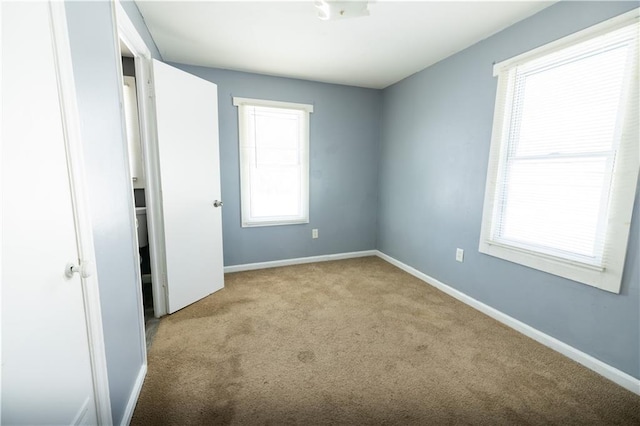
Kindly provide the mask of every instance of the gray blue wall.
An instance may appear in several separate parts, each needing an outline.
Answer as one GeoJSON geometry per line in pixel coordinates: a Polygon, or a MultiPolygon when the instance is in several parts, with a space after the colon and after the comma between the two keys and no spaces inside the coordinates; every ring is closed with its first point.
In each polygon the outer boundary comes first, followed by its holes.
{"type": "Polygon", "coordinates": [[[224,201],[223,224],[224,266],[301,257],[375,249],[377,193],[377,168],[380,130],[381,94],[378,90],[366,89],[192,66],[172,64],[186,71],[217,84],[218,89],[222,196],[224,201]],[[238,148],[238,123],[237,108],[231,104],[234,96],[313,104],[315,110],[310,116],[310,224],[246,228],[241,228],[240,201],[240,182],[238,148]],[[319,239],[311,239],[311,228],[319,228],[319,239]]]}
{"type": "MultiPolygon", "coordinates": [[[[131,231],[134,214],[131,206],[132,186],[127,178],[126,147],[123,137],[119,96],[120,87],[117,64],[120,58],[115,41],[111,3],[103,1],[86,2],[67,2],[66,8],[82,133],[86,166],[87,182],[100,291],[101,305],[113,421],[118,425],[122,419],[143,361],[141,349],[140,316],[137,294],[140,290],[137,286],[137,269],[131,231]]],[[[137,13],[136,5],[127,5],[128,15],[137,13]]],[[[137,31],[146,32],[146,27],[140,27],[137,31]]],[[[142,19],[138,16],[134,23],[141,23],[142,19]]]]}
{"type": "Polygon", "coordinates": [[[638,2],[561,2],[384,90],[379,185],[377,249],[505,313],[595,357],[633,376],[640,378],[640,348],[639,203],[637,194],[621,295],[617,295],[479,253],[478,248],[497,79],[492,76],[493,64],[637,7],[638,2]],[[464,263],[455,262],[456,247],[465,249],[464,263]]]}

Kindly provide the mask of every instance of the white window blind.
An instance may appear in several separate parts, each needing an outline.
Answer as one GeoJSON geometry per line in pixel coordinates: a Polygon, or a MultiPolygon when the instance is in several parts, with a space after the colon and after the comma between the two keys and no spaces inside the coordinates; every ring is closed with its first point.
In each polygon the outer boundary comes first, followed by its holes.
{"type": "Polygon", "coordinates": [[[309,219],[308,196],[308,131],[308,118],[313,106],[306,105],[240,98],[234,98],[234,104],[239,107],[239,138],[241,177],[242,226],[258,226],[307,223],[309,219]]]}
{"type": "Polygon", "coordinates": [[[636,10],[633,20],[628,16],[606,23],[614,28],[604,31],[602,24],[581,34],[575,35],[495,66],[499,82],[480,251],[613,291],[618,291],[628,236],[628,225],[622,218],[630,219],[638,171],[637,98],[638,23],[636,10]]]}

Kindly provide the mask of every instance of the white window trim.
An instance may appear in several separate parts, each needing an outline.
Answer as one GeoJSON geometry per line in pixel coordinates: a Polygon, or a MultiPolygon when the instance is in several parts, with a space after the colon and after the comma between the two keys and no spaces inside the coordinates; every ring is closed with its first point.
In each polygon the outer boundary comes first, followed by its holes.
{"type": "Polygon", "coordinates": [[[502,152],[503,136],[508,127],[508,120],[503,119],[511,115],[508,110],[511,106],[508,72],[518,65],[549,54],[575,44],[639,21],[639,8],[631,11],[523,54],[494,65],[494,76],[498,76],[498,80],[490,154],[484,202],[482,224],[479,247],[480,252],[599,288],[614,293],[619,293],[625,260],[640,163],[640,150],[638,124],[639,109],[638,104],[638,48],[635,49],[629,88],[625,109],[625,116],[618,153],[626,161],[617,161],[613,173],[613,179],[617,189],[611,192],[610,213],[617,212],[618,216],[610,215],[605,243],[608,248],[606,268],[599,268],[492,241],[491,234],[496,188],[502,152]]]}
{"type": "Polygon", "coordinates": [[[241,227],[258,227],[303,224],[309,223],[309,115],[314,109],[313,105],[269,100],[238,97],[233,97],[233,105],[238,107],[238,117],[239,135],[238,142],[240,159],[241,196],[241,227]],[[268,220],[252,220],[250,213],[250,188],[249,169],[242,159],[242,142],[247,139],[246,131],[247,127],[245,120],[246,116],[243,108],[248,106],[250,107],[257,106],[295,110],[299,110],[305,113],[305,120],[303,120],[302,139],[301,143],[302,155],[302,206],[303,210],[300,218],[291,219],[287,217],[275,218],[268,220]]]}

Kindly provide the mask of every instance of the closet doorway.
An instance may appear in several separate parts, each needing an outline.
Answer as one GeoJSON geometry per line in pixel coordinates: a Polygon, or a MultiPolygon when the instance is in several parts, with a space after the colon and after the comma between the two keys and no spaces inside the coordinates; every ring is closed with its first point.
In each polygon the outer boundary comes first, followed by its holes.
{"type": "Polygon", "coordinates": [[[124,117],[126,125],[127,157],[129,164],[131,188],[131,209],[137,229],[135,241],[135,252],[140,254],[136,262],[139,266],[138,283],[140,299],[140,314],[148,347],[157,326],[158,318],[167,314],[166,291],[166,280],[162,223],[162,211],[160,203],[160,190],[155,128],[155,114],[152,103],[149,99],[152,92],[151,73],[151,55],[149,50],[119,2],[114,2],[118,34],[118,47],[120,54],[120,70],[122,77],[122,100],[124,117]]]}
{"type": "Polygon", "coordinates": [[[135,239],[143,256],[141,265],[140,288],[146,288],[150,279],[151,297],[145,298],[153,304],[152,312],[156,318],[176,311],[224,287],[222,235],[222,201],[220,183],[220,172],[217,86],[213,83],[151,58],[149,51],[120,4],[116,2],[120,52],[126,57],[119,63],[123,76],[123,112],[131,112],[128,127],[134,130],[125,133],[134,134],[126,156],[131,160],[130,175],[132,186],[132,213],[137,202],[139,223],[147,222],[147,233],[141,228],[135,239]],[[149,267],[146,266],[146,241],[148,241],[149,267]],[[142,161],[135,162],[139,152],[142,161]],[[135,146],[136,139],[140,141],[140,147],[135,146]],[[139,129],[139,137],[133,133],[139,129]]]}

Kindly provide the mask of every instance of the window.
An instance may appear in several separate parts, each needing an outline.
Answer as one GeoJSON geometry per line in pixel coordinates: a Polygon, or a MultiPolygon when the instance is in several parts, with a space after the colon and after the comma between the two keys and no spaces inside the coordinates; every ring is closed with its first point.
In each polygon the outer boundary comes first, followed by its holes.
{"type": "Polygon", "coordinates": [[[495,65],[494,74],[499,77],[479,251],[488,254],[613,292],[619,292],[639,169],[638,102],[638,9],[532,51],[495,65]]]}
{"type": "Polygon", "coordinates": [[[239,141],[241,188],[241,214],[243,227],[309,223],[309,114],[313,112],[313,105],[289,103],[233,97],[234,105],[239,107],[239,141]]]}

